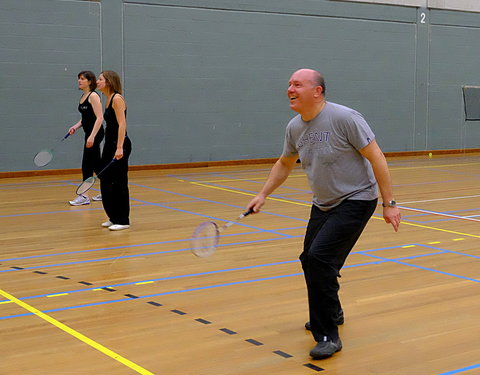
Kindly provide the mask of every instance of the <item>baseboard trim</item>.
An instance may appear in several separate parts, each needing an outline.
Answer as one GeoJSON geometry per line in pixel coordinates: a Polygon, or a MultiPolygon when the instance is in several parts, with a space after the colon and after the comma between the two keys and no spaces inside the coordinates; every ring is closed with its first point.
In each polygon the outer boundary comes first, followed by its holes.
{"type": "MultiPolygon", "coordinates": [[[[182,163],[162,164],[140,165],[129,165],[129,171],[152,170],[175,169],[201,168],[205,167],[226,166],[243,165],[266,164],[272,164],[278,159],[274,158],[266,158],[264,159],[254,159],[234,160],[218,161],[198,162],[182,163]]],[[[80,167],[75,169],[55,169],[33,170],[9,172],[0,172],[0,178],[28,177],[33,176],[63,175],[70,174],[76,174],[81,173],[80,167]]]]}
{"type": "MultiPolygon", "coordinates": [[[[253,159],[233,160],[217,161],[197,162],[183,163],[161,164],[139,165],[133,165],[129,166],[129,170],[133,171],[150,170],[179,169],[198,168],[222,166],[248,165],[263,164],[273,164],[278,158],[265,158],[261,159],[253,159]]],[[[0,172],[0,178],[8,178],[23,177],[56,175],[77,174],[82,172],[80,168],[74,169],[50,169],[7,172],[0,172]]],[[[439,150],[414,151],[396,152],[388,152],[384,153],[386,157],[405,157],[429,155],[458,155],[476,153],[480,153],[480,148],[474,149],[439,150]]]]}
{"type": "Polygon", "coordinates": [[[402,157],[421,156],[425,155],[428,156],[429,154],[436,155],[458,155],[474,153],[480,153],[479,147],[474,149],[466,149],[444,150],[435,150],[417,151],[395,152],[386,152],[384,153],[386,157],[402,157]]]}

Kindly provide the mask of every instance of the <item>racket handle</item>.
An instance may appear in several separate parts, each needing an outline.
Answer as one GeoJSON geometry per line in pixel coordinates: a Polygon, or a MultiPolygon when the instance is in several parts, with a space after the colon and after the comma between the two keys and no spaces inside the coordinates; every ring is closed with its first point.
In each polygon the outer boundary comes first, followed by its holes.
{"type": "Polygon", "coordinates": [[[70,136],[70,134],[68,131],[67,133],[63,138],[62,140],[64,140],[70,136]]]}
{"type": "Polygon", "coordinates": [[[249,215],[254,212],[253,209],[254,208],[251,208],[249,209],[245,212],[239,216],[239,219],[241,219],[249,215]]]}
{"type": "Polygon", "coordinates": [[[97,175],[98,178],[110,165],[116,161],[116,158],[114,158],[100,171],[97,175]]]}

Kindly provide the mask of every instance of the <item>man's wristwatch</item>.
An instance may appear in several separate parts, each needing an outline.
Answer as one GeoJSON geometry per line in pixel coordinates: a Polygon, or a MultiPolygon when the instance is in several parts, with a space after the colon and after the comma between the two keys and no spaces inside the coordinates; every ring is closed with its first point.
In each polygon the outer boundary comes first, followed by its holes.
{"type": "Polygon", "coordinates": [[[382,207],[396,207],[396,205],[397,205],[395,200],[392,200],[387,203],[388,204],[382,203],[382,207]]]}

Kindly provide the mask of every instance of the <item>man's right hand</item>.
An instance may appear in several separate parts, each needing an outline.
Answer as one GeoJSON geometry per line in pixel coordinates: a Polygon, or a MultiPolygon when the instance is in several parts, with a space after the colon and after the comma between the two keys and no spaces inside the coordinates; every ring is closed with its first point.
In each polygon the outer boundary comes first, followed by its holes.
{"type": "Polygon", "coordinates": [[[261,207],[265,204],[266,198],[264,195],[259,193],[256,197],[251,200],[247,206],[248,211],[249,210],[251,209],[253,214],[260,212],[261,207]]]}

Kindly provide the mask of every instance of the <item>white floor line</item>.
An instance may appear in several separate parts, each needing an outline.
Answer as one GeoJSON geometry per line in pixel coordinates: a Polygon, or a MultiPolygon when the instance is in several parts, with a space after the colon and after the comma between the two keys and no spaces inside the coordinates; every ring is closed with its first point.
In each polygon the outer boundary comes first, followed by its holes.
{"type": "Polygon", "coordinates": [[[449,198],[440,198],[436,199],[424,200],[414,201],[402,202],[402,204],[422,203],[437,201],[449,200],[464,199],[472,198],[476,198],[480,197],[480,195],[472,195],[470,196],[451,197],[449,198]]]}
{"type": "Polygon", "coordinates": [[[399,205],[398,207],[401,209],[406,210],[424,213],[432,215],[442,216],[447,217],[464,220],[478,222],[480,222],[480,220],[474,219],[470,217],[466,217],[455,215],[448,214],[425,210],[410,208],[399,205]]]}

